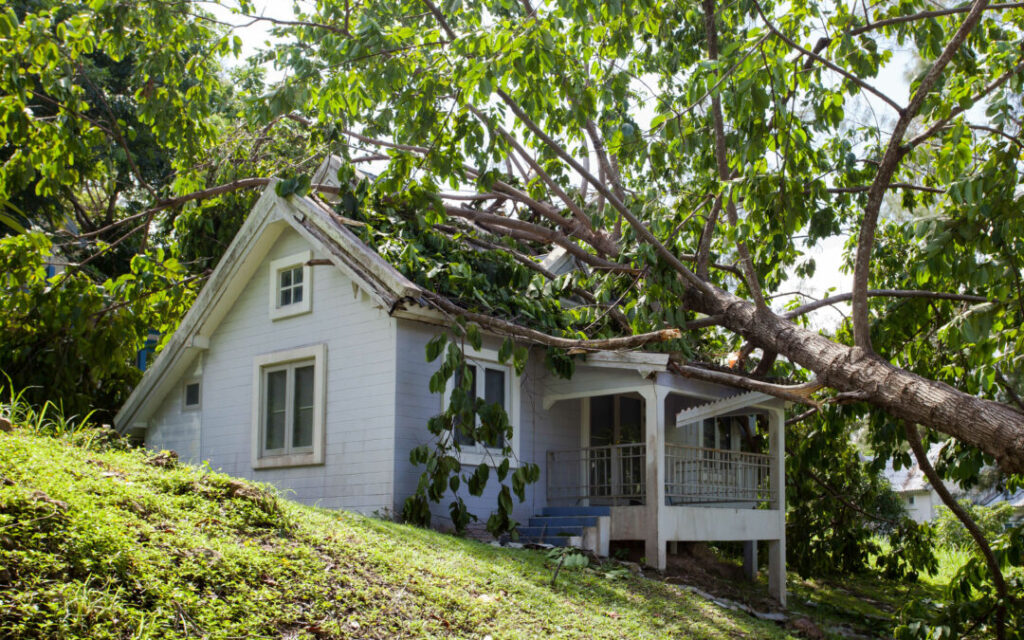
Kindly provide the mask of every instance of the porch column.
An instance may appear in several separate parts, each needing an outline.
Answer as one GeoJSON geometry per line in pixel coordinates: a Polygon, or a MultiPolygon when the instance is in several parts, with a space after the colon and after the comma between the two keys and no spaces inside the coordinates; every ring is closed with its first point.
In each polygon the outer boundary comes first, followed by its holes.
{"type": "Polygon", "coordinates": [[[644,389],[641,393],[645,401],[646,437],[646,454],[645,499],[646,523],[645,554],[648,564],[662,571],[667,567],[666,541],[660,522],[660,516],[665,503],[665,430],[664,401],[667,391],[653,385],[648,389],[644,389]]]}
{"type": "Polygon", "coordinates": [[[785,416],[783,408],[772,408],[769,412],[770,485],[776,494],[770,506],[778,514],[777,529],[777,539],[769,540],[769,593],[785,607],[786,601],[786,550],[785,517],[785,416]]]}
{"type": "Polygon", "coordinates": [[[743,542],[743,567],[744,577],[749,581],[756,581],[758,570],[758,540],[747,540],[743,542]]]}

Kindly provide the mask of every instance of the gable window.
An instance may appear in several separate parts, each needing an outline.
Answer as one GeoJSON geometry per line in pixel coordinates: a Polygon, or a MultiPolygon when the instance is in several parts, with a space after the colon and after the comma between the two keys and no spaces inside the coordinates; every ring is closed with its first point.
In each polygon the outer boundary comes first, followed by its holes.
{"type": "Polygon", "coordinates": [[[283,307],[293,304],[301,304],[303,297],[303,267],[298,266],[291,268],[286,268],[278,273],[279,278],[278,289],[278,308],[283,307]]]}
{"type": "Polygon", "coordinates": [[[258,356],[254,362],[253,397],[253,466],[258,468],[323,464],[323,424],[325,388],[325,345],[316,345],[258,356]]]}
{"type": "Polygon", "coordinates": [[[201,400],[201,388],[199,380],[192,380],[185,383],[183,390],[183,408],[186,410],[194,410],[200,408],[201,400]]]}
{"type": "Polygon", "coordinates": [[[271,319],[275,320],[311,312],[312,270],[308,263],[312,257],[309,250],[271,261],[269,273],[270,290],[269,295],[269,310],[271,319]]]}
{"type": "MultiPolygon", "coordinates": [[[[466,352],[467,364],[471,380],[470,393],[473,398],[483,398],[486,402],[500,405],[505,411],[514,434],[508,444],[513,449],[513,458],[518,455],[519,426],[518,421],[518,380],[511,367],[497,363],[497,353],[483,352],[466,352]]],[[[465,464],[501,463],[501,449],[506,445],[505,438],[501,436],[492,446],[476,441],[456,428],[453,432],[455,440],[461,447],[460,461],[465,464]]],[[[461,384],[461,374],[457,373],[450,382],[445,397],[446,404],[456,384],[461,384]]]]}

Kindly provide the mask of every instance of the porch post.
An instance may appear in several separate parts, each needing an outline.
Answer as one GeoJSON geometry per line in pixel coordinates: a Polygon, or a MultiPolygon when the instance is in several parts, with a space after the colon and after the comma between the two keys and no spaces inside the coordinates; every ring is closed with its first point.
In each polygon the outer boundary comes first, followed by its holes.
{"type": "Polygon", "coordinates": [[[586,507],[590,507],[590,480],[589,475],[590,471],[589,458],[591,454],[589,450],[590,444],[590,397],[584,397],[579,399],[581,420],[580,429],[580,452],[578,456],[579,472],[578,482],[579,486],[577,493],[577,505],[586,507]]]}
{"type": "Polygon", "coordinates": [[[755,581],[758,573],[758,540],[747,540],[743,542],[743,567],[744,577],[749,581],[755,581]]]}
{"type": "Polygon", "coordinates": [[[648,564],[659,570],[665,570],[667,562],[666,538],[660,522],[660,517],[665,501],[665,439],[664,400],[666,392],[659,389],[655,384],[642,392],[645,403],[646,427],[646,463],[645,494],[646,525],[645,554],[648,564]]]}
{"type": "Polygon", "coordinates": [[[776,539],[769,541],[769,593],[785,607],[786,601],[786,549],[785,516],[785,417],[783,408],[772,408],[769,412],[770,485],[776,495],[770,506],[778,514],[776,539]]]}

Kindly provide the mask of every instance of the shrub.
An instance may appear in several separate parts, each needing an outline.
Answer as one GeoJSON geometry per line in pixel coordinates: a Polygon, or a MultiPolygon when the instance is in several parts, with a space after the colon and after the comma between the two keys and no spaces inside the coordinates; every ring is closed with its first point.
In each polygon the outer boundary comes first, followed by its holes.
{"type": "MultiPolygon", "coordinates": [[[[1012,507],[1006,502],[1000,503],[990,507],[974,505],[965,500],[959,502],[981,530],[987,540],[992,540],[1005,529],[1013,513],[1012,507]]],[[[937,538],[940,544],[951,549],[963,550],[973,548],[974,541],[968,531],[948,507],[940,506],[937,510],[936,526],[937,538]]]]}

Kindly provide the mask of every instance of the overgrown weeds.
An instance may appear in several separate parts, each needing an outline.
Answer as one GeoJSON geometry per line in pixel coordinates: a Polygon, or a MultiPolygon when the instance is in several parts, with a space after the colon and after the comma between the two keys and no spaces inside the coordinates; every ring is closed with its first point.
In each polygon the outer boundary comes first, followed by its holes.
{"type": "Polygon", "coordinates": [[[57,436],[73,436],[82,430],[96,430],[89,423],[95,411],[91,411],[80,418],[76,415],[66,416],[62,406],[49,400],[37,407],[29,402],[26,397],[28,389],[24,388],[16,391],[10,378],[4,374],[6,384],[0,384],[0,416],[8,419],[11,423],[36,435],[57,436]]]}

